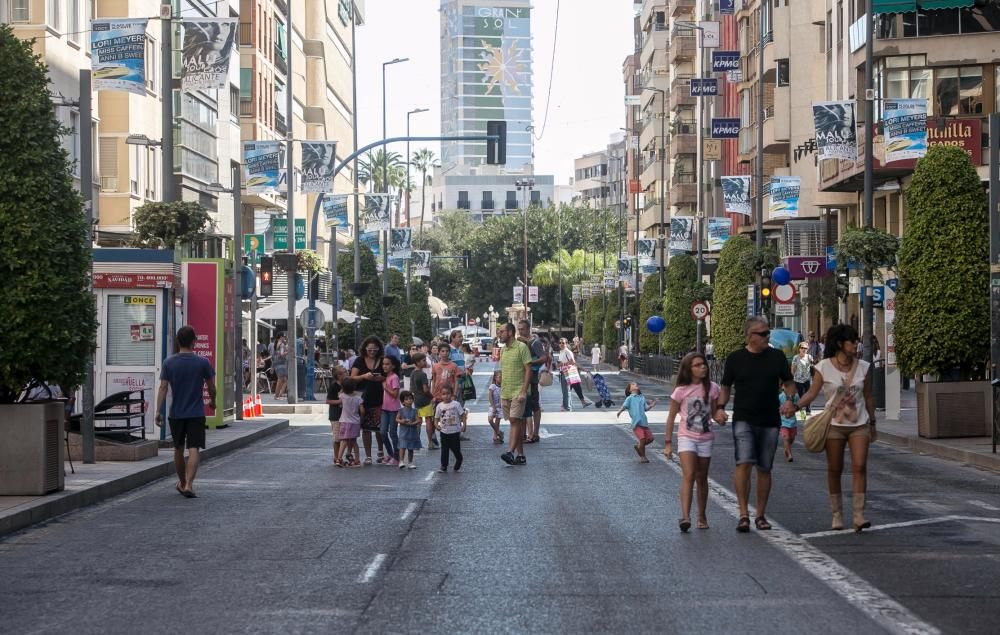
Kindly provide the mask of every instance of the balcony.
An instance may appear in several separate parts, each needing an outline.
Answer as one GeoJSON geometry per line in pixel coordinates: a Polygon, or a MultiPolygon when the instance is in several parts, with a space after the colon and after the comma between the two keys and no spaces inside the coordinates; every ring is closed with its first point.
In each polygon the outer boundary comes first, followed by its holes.
{"type": "Polygon", "coordinates": [[[650,122],[642,127],[639,136],[639,149],[644,150],[651,148],[656,139],[659,139],[661,134],[661,129],[660,122],[656,119],[651,119],[650,122]]]}
{"type": "Polygon", "coordinates": [[[669,100],[668,103],[670,110],[676,110],[681,107],[688,106],[688,107],[697,105],[697,98],[690,95],[690,76],[684,76],[676,77],[671,83],[669,100]]]}
{"type": "Polygon", "coordinates": [[[740,162],[745,162],[750,161],[756,150],[756,135],[757,131],[755,126],[751,124],[745,127],[741,128],[738,139],[738,153],[740,162]]]}
{"type": "Polygon", "coordinates": [[[287,74],[288,71],[287,64],[283,51],[276,45],[274,48],[274,54],[273,58],[275,67],[283,74],[287,74]]]}
{"type": "Polygon", "coordinates": [[[274,126],[275,130],[279,135],[283,136],[287,134],[287,127],[286,120],[283,114],[276,111],[274,118],[274,126]]]}
{"type": "MultiPolygon", "coordinates": [[[[654,199],[648,202],[646,207],[639,217],[639,229],[647,232],[647,237],[655,238],[656,234],[660,233],[657,229],[660,225],[661,212],[660,210],[659,201],[654,199]]],[[[670,201],[665,199],[663,213],[664,226],[669,225],[670,201]]],[[[659,260],[657,255],[657,261],[659,260]]]]}
{"type": "Polygon", "coordinates": [[[692,13],[695,10],[696,0],[670,0],[670,9],[671,15],[675,17],[692,13]]]}
{"type": "Polygon", "coordinates": [[[643,40],[640,57],[640,64],[644,65],[649,64],[654,56],[656,51],[665,51],[669,43],[669,33],[667,29],[667,25],[659,23],[653,23],[649,31],[643,32],[643,40]]]}
{"type": "Polygon", "coordinates": [[[693,133],[688,134],[676,133],[670,136],[670,155],[674,157],[681,155],[692,155],[697,153],[697,135],[693,133]]]}
{"type": "Polygon", "coordinates": [[[239,106],[239,112],[240,116],[245,116],[250,117],[254,116],[254,102],[251,100],[245,100],[241,99],[239,106]]]}
{"type": "Polygon", "coordinates": [[[695,173],[689,173],[681,172],[676,175],[671,184],[670,191],[670,199],[673,204],[679,206],[686,204],[693,205],[697,203],[698,188],[695,173]]]}
{"type": "Polygon", "coordinates": [[[673,65],[694,59],[696,50],[696,38],[684,30],[675,29],[672,34],[668,48],[668,63],[673,65]]]}
{"type": "Polygon", "coordinates": [[[661,162],[654,158],[644,163],[640,176],[640,185],[645,190],[660,179],[661,169],[665,176],[667,171],[665,165],[661,167],[661,162]]]}

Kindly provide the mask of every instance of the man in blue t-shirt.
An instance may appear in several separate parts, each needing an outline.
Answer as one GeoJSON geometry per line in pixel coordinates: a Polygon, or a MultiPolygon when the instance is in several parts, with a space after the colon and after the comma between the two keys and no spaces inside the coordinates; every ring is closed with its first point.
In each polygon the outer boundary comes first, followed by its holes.
{"type": "Polygon", "coordinates": [[[398,334],[394,333],[390,335],[389,342],[386,346],[385,351],[385,356],[392,356],[402,363],[402,353],[399,347],[400,339],[398,334]]]}
{"type": "Polygon", "coordinates": [[[174,462],[179,481],[176,488],[185,497],[194,498],[193,482],[200,462],[200,449],[205,449],[205,403],[203,399],[203,388],[207,387],[209,398],[207,406],[214,411],[216,407],[215,371],[208,360],[192,351],[196,336],[194,329],[190,326],[182,326],[175,337],[180,351],[164,360],[160,375],[160,383],[156,398],[155,423],[160,428],[163,424],[163,406],[169,389],[172,398],[169,415],[169,422],[174,445],[174,462]],[[189,456],[185,462],[184,451],[186,445],[189,456]]]}

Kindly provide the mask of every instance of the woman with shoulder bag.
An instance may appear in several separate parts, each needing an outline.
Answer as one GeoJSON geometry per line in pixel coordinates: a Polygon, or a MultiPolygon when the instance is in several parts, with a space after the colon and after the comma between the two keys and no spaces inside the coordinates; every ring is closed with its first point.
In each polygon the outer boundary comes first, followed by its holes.
{"type": "Polygon", "coordinates": [[[848,324],[838,324],[829,329],[825,338],[824,359],[814,366],[811,387],[800,401],[799,408],[805,408],[815,399],[822,388],[827,405],[833,412],[825,447],[827,458],[827,477],[832,513],[832,530],[843,530],[841,476],[843,471],[845,446],[849,446],[852,459],[852,523],[856,533],[871,526],[864,517],[867,483],[867,462],[869,446],[875,436],[875,410],[868,362],[858,359],[858,332],[848,324]]]}

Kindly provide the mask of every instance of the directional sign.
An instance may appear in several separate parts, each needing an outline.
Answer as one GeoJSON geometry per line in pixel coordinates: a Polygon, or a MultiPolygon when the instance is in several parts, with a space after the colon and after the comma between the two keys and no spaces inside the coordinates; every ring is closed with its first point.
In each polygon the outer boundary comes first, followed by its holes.
{"type": "Polygon", "coordinates": [[[710,314],[710,306],[707,301],[697,300],[690,304],[690,313],[695,320],[705,320],[710,314]]]}
{"type": "Polygon", "coordinates": [[[264,234],[244,234],[244,252],[249,262],[254,263],[264,254],[264,234]]]}

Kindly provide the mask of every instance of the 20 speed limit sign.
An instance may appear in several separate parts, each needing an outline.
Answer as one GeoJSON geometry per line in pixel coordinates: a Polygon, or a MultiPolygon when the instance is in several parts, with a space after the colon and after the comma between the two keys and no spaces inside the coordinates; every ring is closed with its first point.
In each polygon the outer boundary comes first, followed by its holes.
{"type": "Polygon", "coordinates": [[[699,300],[693,302],[690,306],[690,313],[695,320],[705,320],[710,314],[710,306],[707,301],[699,300]]]}

